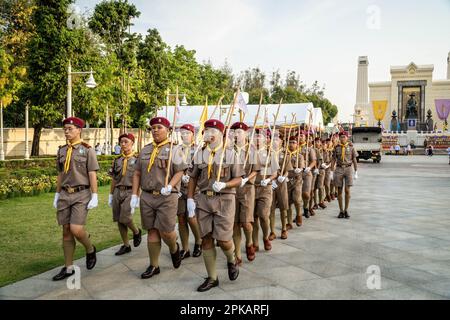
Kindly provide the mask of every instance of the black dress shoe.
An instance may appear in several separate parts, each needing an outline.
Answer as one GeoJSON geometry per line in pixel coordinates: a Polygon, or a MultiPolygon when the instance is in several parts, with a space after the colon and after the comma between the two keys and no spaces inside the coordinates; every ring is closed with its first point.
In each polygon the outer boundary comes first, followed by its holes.
{"type": "Polygon", "coordinates": [[[193,253],[193,257],[198,257],[202,254],[202,250],[201,245],[197,244],[195,244],[194,247],[193,253]]]}
{"type": "Polygon", "coordinates": [[[233,263],[227,263],[229,279],[232,281],[236,280],[238,278],[239,272],[239,268],[237,262],[233,263]]]}
{"type": "Polygon", "coordinates": [[[204,292],[210,290],[210,289],[219,285],[219,281],[218,278],[215,280],[212,279],[208,277],[204,282],[203,284],[198,287],[197,291],[202,292],[204,292]]]}
{"type": "Polygon", "coordinates": [[[344,218],[344,213],[342,212],[340,212],[337,218],[341,219],[344,218]]]}
{"type": "Polygon", "coordinates": [[[190,251],[181,250],[180,253],[180,257],[182,261],[184,259],[190,257],[190,251]]]}
{"type": "Polygon", "coordinates": [[[141,274],[141,278],[144,279],[146,279],[151,278],[151,277],[160,273],[160,269],[159,267],[155,267],[150,265],[146,270],[145,272],[141,274]]]}
{"type": "Polygon", "coordinates": [[[304,211],[303,216],[307,218],[311,217],[310,216],[309,211],[307,208],[304,208],[304,211]]]}
{"type": "Polygon", "coordinates": [[[131,252],[131,247],[129,246],[122,245],[119,250],[114,254],[117,256],[118,256],[131,252]]]}
{"type": "Polygon", "coordinates": [[[350,217],[350,216],[346,210],[344,213],[344,218],[349,219],[350,217]]]}
{"type": "Polygon", "coordinates": [[[172,254],[171,252],[171,257],[173,265],[174,268],[176,269],[180,267],[182,259],[180,253],[179,245],[177,242],[177,251],[174,253],[172,254]]]}
{"type": "Polygon", "coordinates": [[[140,245],[142,238],[142,231],[140,228],[138,234],[133,234],[133,243],[134,247],[138,247],[140,245]]]}
{"type": "Polygon", "coordinates": [[[65,267],[63,267],[59,273],[52,278],[53,281],[58,281],[62,280],[71,276],[75,273],[75,270],[72,270],[72,272],[67,272],[67,268],[65,267]]]}
{"type": "Polygon", "coordinates": [[[93,246],[94,250],[92,253],[87,253],[86,256],[86,268],[89,270],[93,269],[96,264],[97,261],[96,256],[96,248],[97,247],[93,246]]]}

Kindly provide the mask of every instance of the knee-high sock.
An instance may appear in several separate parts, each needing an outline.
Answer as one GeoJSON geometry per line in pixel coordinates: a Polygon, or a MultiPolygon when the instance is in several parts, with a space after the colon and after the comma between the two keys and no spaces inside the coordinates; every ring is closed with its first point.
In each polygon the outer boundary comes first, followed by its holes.
{"type": "Polygon", "coordinates": [[[81,237],[77,238],[77,239],[84,247],[87,253],[89,253],[93,252],[94,249],[91,242],[88,232],[84,230],[81,237]]]}
{"type": "Polygon", "coordinates": [[[147,243],[148,247],[148,250],[150,262],[150,265],[157,267],[159,266],[159,260],[161,249],[161,242],[149,242],[147,243]]]}
{"type": "Polygon", "coordinates": [[[324,200],[324,187],[320,187],[322,188],[319,188],[319,203],[322,203],[324,200]]]}
{"type": "Polygon", "coordinates": [[[254,246],[259,246],[259,220],[261,219],[257,218],[259,219],[255,219],[253,226],[252,238],[254,246]]]}
{"type": "Polygon", "coordinates": [[[300,221],[296,221],[299,222],[301,225],[302,221],[302,213],[301,208],[302,208],[299,202],[298,204],[294,204],[296,212],[296,219],[300,221]]]}
{"type": "Polygon", "coordinates": [[[73,265],[73,258],[76,246],[76,243],[74,238],[70,239],[72,240],[63,240],[63,249],[65,262],[65,266],[68,267],[73,265]]]}
{"type": "Polygon", "coordinates": [[[273,209],[273,211],[272,209],[269,217],[270,221],[270,232],[276,233],[275,232],[275,209],[273,209]]]}
{"type": "Polygon", "coordinates": [[[253,229],[252,223],[251,225],[250,223],[251,227],[249,229],[245,229],[244,227],[244,233],[246,241],[246,246],[248,247],[252,245],[253,243],[252,235],[253,229]]]}
{"type": "MultiPolygon", "coordinates": [[[[293,218],[293,216],[291,207],[290,205],[287,211],[287,222],[288,224],[292,224],[293,218]]],[[[284,224],[286,225],[286,221],[284,224]]],[[[284,228],[283,230],[285,230],[284,228]]]]}
{"type": "Polygon", "coordinates": [[[345,211],[347,211],[349,206],[350,198],[351,198],[350,191],[346,192],[345,193],[345,211]]]}
{"type": "Polygon", "coordinates": [[[265,218],[267,219],[260,219],[262,232],[263,232],[263,239],[268,239],[269,231],[269,219],[265,218]]]}
{"type": "Polygon", "coordinates": [[[173,236],[167,239],[163,239],[164,243],[169,247],[169,250],[171,254],[175,253],[177,250],[177,246],[176,237],[175,233],[173,236]]]}
{"type": "Polygon", "coordinates": [[[236,258],[237,256],[240,260],[241,258],[241,249],[240,251],[241,245],[241,228],[239,224],[234,224],[233,233],[233,239],[235,250],[236,258]]]}
{"type": "MultiPolygon", "coordinates": [[[[287,214],[289,218],[289,214],[288,214],[291,209],[288,209],[288,211],[284,210],[282,210],[281,209],[280,214],[282,229],[283,231],[286,230],[286,216],[287,214]]],[[[288,217],[289,224],[291,220],[292,222],[292,212],[291,210],[291,215],[289,219],[288,217]]]]}
{"type": "Polygon", "coordinates": [[[232,247],[230,249],[226,250],[225,251],[222,247],[222,250],[226,257],[228,263],[235,263],[235,248],[234,243],[232,243],[232,247]]]}
{"type": "Polygon", "coordinates": [[[119,222],[118,225],[120,235],[124,245],[129,246],[128,231],[128,227],[125,225],[119,222]]]}
{"type": "Polygon", "coordinates": [[[195,244],[200,245],[201,245],[202,241],[200,230],[198,223],[196,220],[191,221],[190,219],[189,221],[189,225],[194,236],[195,242],[195,244]]]}
{"type": "Polygon", "coordinates": [[[189,249],[189,232],[187,224],[187,222],[183,224],[181,223],[178,224],[180,237],[181,241],[182,249],[186,251],[190,250],[189,249]]]}
{"type": "Polygon", "coordinates": [[[216,249],[214,245],[211,249],[204,249],[202,254],[207,272],[209,278],[215,280],[217,279],[216,260],[216,249]]]}

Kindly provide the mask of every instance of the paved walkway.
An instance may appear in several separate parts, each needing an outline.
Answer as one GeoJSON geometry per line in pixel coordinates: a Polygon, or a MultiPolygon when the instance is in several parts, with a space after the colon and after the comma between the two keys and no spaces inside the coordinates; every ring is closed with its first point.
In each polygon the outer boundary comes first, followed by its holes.
{"type": "Polygon", "coordinates": [[[202,258],[187,258],[177,271],[172,268],[167,246],[163,246],[161,261],[161,274],[151,279],[141,281],[139,277],[148,265],[147,251],[145,243],[125,257],[115,257],[114,253],[119,247],[110,248],[99,253],[97,267],[91,271],[86,271],[83,258],[75,263],[82,267],[81,290],[68,290],[65,282],[51,282],[51,278],[60,268],[55,269],[5,287],[0,288],[0,299],[228,299],[450,299],[450,168],[447,157],[442,156],[430,158],[422,156],[398,157],[385,156],[380,164],[360,163],[359,177],[354,188],[350,210],[351,220],[337,219],[337,200],[325,210],[320,210],[300,228],[292,229],[287,240],[274,240],[272,252],[258,252],[255,262],[248,263],[245,258],[238,280],[232,283],[228,280],[224,255],[218,249],[218,266],[220,286],[206,293],[197,293],[196,289],[206,275],[202,258]],[[372,265],[379,266],[381,273],[381,289],[368,289],[366,269],[372,265]]]}

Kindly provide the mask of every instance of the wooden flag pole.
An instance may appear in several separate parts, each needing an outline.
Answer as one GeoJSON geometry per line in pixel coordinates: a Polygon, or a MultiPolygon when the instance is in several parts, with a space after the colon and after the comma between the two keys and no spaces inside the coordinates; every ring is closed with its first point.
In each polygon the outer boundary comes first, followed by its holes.
{"type": "Polygon", "coordinates": [[[221,96],[217,103],[215,108],[214,109],[212,114],[210,118],[213,119],[215,114],[217,110],[221,104],[224,97],[225,96],[221,96]]]}
{"type": "Polygon", "coordinates": [[[287,136],[287,142],[285,146],[285,150],[283,162],[281,173],[281,175],[283,175],[286,163],[286,161],[288,150],[289,139],[291,135],[291,133],[292,127],[295,121],[296,117],[297,116],[293,113],[292,112],[292,117],[291,124],[289,130],[289,132],[287,136]]]}
{"type": "Polygon", "coordinates": [[[263,95],[262,91],[260,95],[260,100],[255,119],[253,125],[252,132],[248,145],[247,152],[244,163],[244,169],[246,165],[249,158],[250,151],[250,147],[253,142],[254,137],[256,129],[256,125],[259,115],[262,103],[263,95]]]}
{"type": "Polygon", "coordinates": [[[178,104],[178,85],[176,88],[176,99],[175,103],[173,119],[171,136],[171,140],[169,152],[169,156],[165,180],[165,187],[167,187],[169,183],[169,177],[173,151],[173,134],[175,133],[176,127],[176,120],[178,104]]]}
{"type": "Polygon", "coordinates": [[[309,115],[308,124],[308,128],[306,140],[306,145],[305,162],[305,168],[308,167],[308,163],[309,157],[308,153],[309,141],[309,135],[311,119],[312,112],[309,110],[308,109],[309,115]]]}
{"type": "MultiPolygon", "coordinates": [[[[267,170],[269,159],[270,159],[273,146],[273,140],[275,132],[276,124],[283,99],[281,97],[279,105],[277,109],[276,115],[274,116],[274,120],[273,129],[271,135],[271,140],[269,149],[265,165],[264,174],[264,179],[267,174],[267,170]]],[[[270,126],[269,127],[270,129],[270,126]]]]}

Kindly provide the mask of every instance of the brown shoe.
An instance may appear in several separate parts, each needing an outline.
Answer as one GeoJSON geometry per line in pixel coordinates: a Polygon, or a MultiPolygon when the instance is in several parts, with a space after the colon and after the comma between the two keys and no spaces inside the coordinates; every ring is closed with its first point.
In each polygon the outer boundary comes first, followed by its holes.
{"type": "Polygon", "coordinates": [[[320,207],[316,204],[315,204],[312,209],[315,210],[316,210],[320,207]]]}
{"type": "Polygon", "coordinates": [[[246,247],[246,251],[247,259],[248,261],[252,261],[254,260],[256,256],[255,252],[255,248],[252,244],[251,246],[246,247]]]}
{"type": "Polygon", "coordinates": [[[281,239],[285,240],[286,238],[287,240],[288,234],[287,230],[283,230],[281,234],[281,239]]]}
{"type": "Polygon", "coordinates": [[[293,229],[293,227],[291,223],[288,223],[286,226],[287,230],[289,230],[293,229]]]}
{"type": "Polygon", "coordinates": [[[331,200],[334,201],[335,200],[335,196],[333,193],[331,196],[331,200]]]}
{"type": "Polygon", "coordinates": [[[242,266],[242,259],[237,257],[236,258],[236,263],[238,266],[242,266]]]}
{"type": "Polygon", "coordinates": [[[257,246],[253,245],[254,251],[257,252],[259,251],[259,246],[257,246]]]}
{"type": "Polygon", "coordinates": [[[313,209],[311,209],[309,210],[310,216],[315,216],[315,213],[313,209]]]}
{"type": "Polygon", "coordinates": [[[297,227],[303,226],[302,225],[302,216],[300,215],[299,214],[296,218],[296,223],[297,227]]]}
{"type": "Polygon", "coordinates": [[[264,244],[264,248],[266,251],[270,251],[272,248],[270,241],[268,239],[264,239],[266,240],[263,240],[264,244]]]}
{"type": "Polygon", "coordinates": [[[329,194],[328,196],[327,194],[326,198],[327,202],[329,202],[330,203],[332,199],[329,194]]]}
{"type": "Polygon", "coordinates": [[[327,208],[327,207],[323,202],[319,204],[319,207],[323,209],[327,208]]]}
{"type": "Polygon", "coordinates": [[[271,242],[272,241],[275,239],[276,239],[276,234],[273,232],[271,232],[268,238],[271,242]]]}

